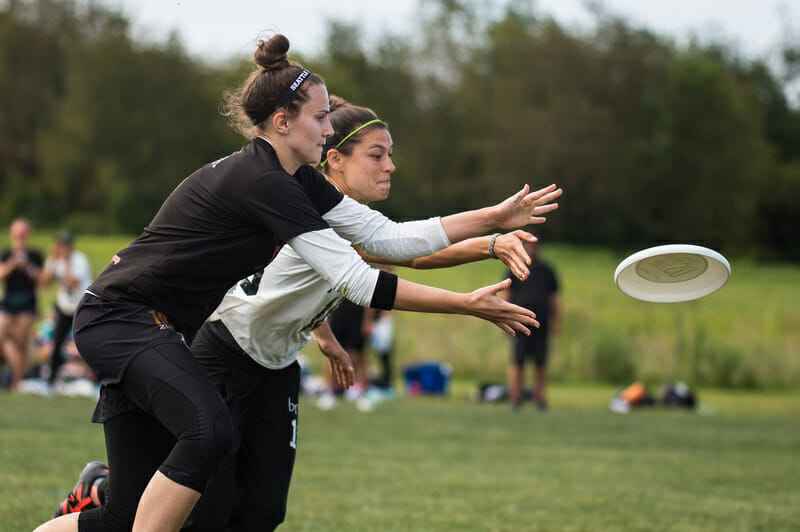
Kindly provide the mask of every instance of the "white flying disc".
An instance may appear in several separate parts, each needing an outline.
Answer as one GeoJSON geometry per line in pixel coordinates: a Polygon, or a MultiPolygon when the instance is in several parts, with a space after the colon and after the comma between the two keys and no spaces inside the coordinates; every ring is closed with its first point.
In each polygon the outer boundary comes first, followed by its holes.
{"type": "Polygon", "coordinates": [[[624,259],[617,267],[614,275],[615,283],[622,292],[636,299],[652,302],[678,302],[694,300],[709,295],[724,286],[730,277],[730,264],[720,253],[701,246],[682,244],[671,244],[649,248],[635,253],[624,259]]]}

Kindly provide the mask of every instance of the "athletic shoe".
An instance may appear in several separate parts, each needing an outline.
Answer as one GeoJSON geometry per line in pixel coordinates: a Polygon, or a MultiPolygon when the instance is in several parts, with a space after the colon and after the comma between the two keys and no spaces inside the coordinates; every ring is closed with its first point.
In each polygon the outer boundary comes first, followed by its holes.
{"type": "Polygon", "coordinates": [[[323,410],[330,410],[336,406],[337,400],[333,394],[329,393],[323,393],[319,398],[317,402],[317,407],[323,410]]]}
{"type": "Polygon", "coordinates": [[[109,475],[108,467],[99,461],[94,461],[87,464],[79,475],[78,481],[73,490],[63,502],[58,507],[54,514],[54,518],[71,513],[82,512],[96,507],[91,498],[91,489],[97,479],[109,475]]]}

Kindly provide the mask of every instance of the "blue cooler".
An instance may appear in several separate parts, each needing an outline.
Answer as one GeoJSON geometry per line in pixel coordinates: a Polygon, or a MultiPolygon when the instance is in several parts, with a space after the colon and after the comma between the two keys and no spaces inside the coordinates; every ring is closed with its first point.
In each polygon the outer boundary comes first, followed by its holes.
{"type": "Polygon", "coordinates": [[[451,366],[446,363],[427,361],[405,366],[403,372],[404,376],[406,393],[408,396],[427,395],[447,395],[448,391],[450,376],[452,372],[451,366]]]}

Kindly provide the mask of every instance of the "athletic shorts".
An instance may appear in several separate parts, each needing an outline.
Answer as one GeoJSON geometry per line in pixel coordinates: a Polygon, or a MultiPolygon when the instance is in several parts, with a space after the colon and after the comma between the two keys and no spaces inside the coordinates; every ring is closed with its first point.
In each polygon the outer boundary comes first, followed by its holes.
{"type": "Polygon", "coordinates": [[[514,337],[513,344],[512,364],[518,367],[522,367],[526,359],[532,360],[534,366],[540,369],[546,367],[548,355],[548,338],[547,331],[538,330],[532,330],[531,336],[527,336],[519,334],[514,337]]]}
{"type": "Polygon", "coordinates": [[[107,387],[119,383],[127,367],[145,349],[166,343],[185,344],[183,335],[174,329],[163,314],[143,304],[129,301],[108,301],[87,293],[82,298],[76,310],[73,326],[74,340],[80,354],[95,374],[102,385],[101,396],[92,420],[101,423],[116,415],[130,410],[134,407],[123,394],[115,392],[115,386],[107,387]]]}
{"type": "Polygon", "coordinates": [[[25,313],[28,314],[35,314],[37,310],[37,300],[35,292],[14,292],[5,294],[0,305],[0,310],[8,314],[13,315],[25,313]]]}
{"type": "Polygon", "coordinates": [[[334,335],[344,349],[363,350],[365,343],[365,339],[362,328],[364,313],[364,309],[348,300],[343,300],[340,305],[329,318],[329,324],[334,335]]]}

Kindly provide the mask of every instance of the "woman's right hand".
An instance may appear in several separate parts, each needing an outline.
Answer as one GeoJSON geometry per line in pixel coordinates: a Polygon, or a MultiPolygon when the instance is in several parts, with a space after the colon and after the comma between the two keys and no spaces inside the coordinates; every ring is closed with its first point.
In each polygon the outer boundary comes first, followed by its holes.
{"type": "Polygon", "coordinates": [[[492,322],[502,330],[515,336],[517,331],[526,335],[530,335],[530,327],[538,328],[539,324],[533,311],[501,299],[497,294],[510,286],[511,280],[507,279],[496,284],[478,289],[466,295],[467,299],[466,313],[473,316],[492,322]]]}
{"type": "Polygon", "coordinates": [[[522,230],[515,231],[497,236],[494,245],[494,253],[496,258],[500,260],[508,267],[512,274],[520,280],[524,281],[530,273],[528,267],[531,263],[531,259],[523,245],[523,241],[535,242],[539,239],[532,234],[522,230]]]}

